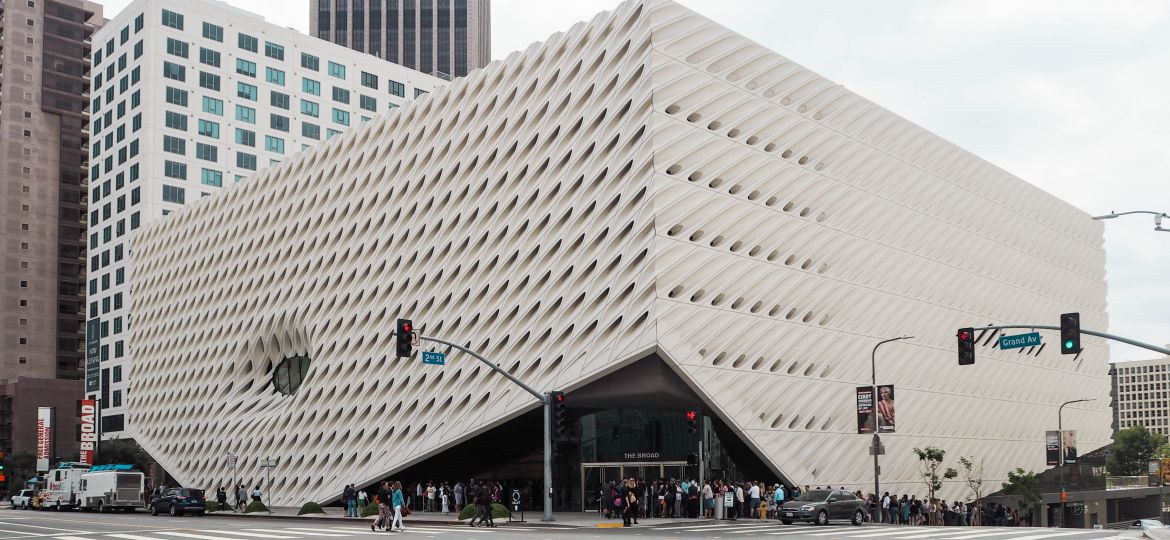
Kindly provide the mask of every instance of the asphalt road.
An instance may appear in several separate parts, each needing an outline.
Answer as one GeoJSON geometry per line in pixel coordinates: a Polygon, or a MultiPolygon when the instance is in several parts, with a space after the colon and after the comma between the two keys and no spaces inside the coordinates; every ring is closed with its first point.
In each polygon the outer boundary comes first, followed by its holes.
{"type": "Polygon", "coordinates": [[[465,525],[420,524],[408,521],[405,534],[372,531],[352,523],[332,523],[327,521],[205,516],[172,518],[168,516],[152,517],[145,513],[125,514],[14,511],[0,509],[0,540],[254,540],[361,539],[396,537],[505,540],[513,538],[538,540],[545,539],[609,540],[682,539],[694,538],[735,539],[765,538],[784,540],[1081,540],[1133,540],[1137,531],[977,527],[914,527],[782,525],[776,522],[748,521],[644,524],[633,528],[543,527],[528,525],[505,525],[492,529],[481,528],[473,529],[465,525]]]}

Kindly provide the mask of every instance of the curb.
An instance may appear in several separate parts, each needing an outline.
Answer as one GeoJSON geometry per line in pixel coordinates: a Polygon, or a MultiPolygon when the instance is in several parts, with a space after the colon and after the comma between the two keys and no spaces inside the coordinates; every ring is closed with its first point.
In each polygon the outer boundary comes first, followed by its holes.
{"type": "MultiPolygon", "coordinates": [[[[340,525],[369,525],[375,516],[370,516],[363,518],[357,518],[331,517],[319,515],[306,515],[300,516],[284,514],[272,514],[258,513],[244,514],[229,512],[213,512],[205,515],[219,517],[231,517],[243,519],[265,519],[307,521],[322,523],[332,523],[340,525]]],[[[510,526],[517,526],[539,528],[580,528],[580,526],[572,525],[536,523],[529,521],[510,521],[497,520],[502,524],[510,526]]],[[[463,520],[414,520],[410,523],[421,526],[426,525],[440,525],[444,526],[461,525],[466,526],[467,522],[463,520]]]]}

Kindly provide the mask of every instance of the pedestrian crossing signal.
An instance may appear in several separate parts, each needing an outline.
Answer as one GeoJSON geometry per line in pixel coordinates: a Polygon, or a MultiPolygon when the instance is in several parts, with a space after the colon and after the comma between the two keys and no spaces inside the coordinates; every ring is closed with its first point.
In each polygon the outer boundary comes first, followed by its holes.
{"type": "Polygon", "coordinates": [[[693,437],[699,435],[699,421],[700,415],[698,409],[691,409],[686,411],[686,421],[689,434],[693,437]]]}

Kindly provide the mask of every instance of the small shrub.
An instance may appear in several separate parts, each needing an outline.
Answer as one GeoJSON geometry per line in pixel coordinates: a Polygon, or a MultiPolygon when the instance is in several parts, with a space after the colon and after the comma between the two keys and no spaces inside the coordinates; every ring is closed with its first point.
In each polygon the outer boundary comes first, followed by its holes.
{"type": "Polygon", "coordinates": [[[374,516],[378,514],[378,504],[371,502],[361,509],[360,515],[363,517],[367,517],[374,516]]]}
{"type": "MultiPolygon", "coordinates": [[[[463,520],[467,520],[479,515],[479,506],[471,504],[464,507],[459,514],[458,519],[463,520]]],[[[501,519],[509,517],[510,514],[508,509],[503,505],[498,503],[494,503],[491,505],[493,519],[501,519]]]]}
{"type": "Polygon", "coordinates": [[[325,512],[319,504],[315,502],[306,502],[300,509],[297,515],[316,514],[325,514],[325,512]]]}
{"type": "Polygon", "coordinates": [[[244,513],[269,512],[269,510],[262,502],[258,501],[251,501],[247,506],[244,513]]]}
{"type": "Polygon", "coordinates": [[[208,513],[219,511],[221,510],[220,504],[216,501],[207,500],[205,504],[205,508],[208,513]]]}

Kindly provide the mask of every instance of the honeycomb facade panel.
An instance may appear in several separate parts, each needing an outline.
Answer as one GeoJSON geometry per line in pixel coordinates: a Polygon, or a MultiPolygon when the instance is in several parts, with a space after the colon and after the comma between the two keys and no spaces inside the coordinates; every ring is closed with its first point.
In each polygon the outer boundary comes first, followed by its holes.
{"type": "Polygon", "coordinates": [[[954,329],[997,323],[1053,321],[1060,312],[1081,311],[1086,328],[1107,327],[1102,228],[1072,207],[769,50],[667,0],[625,3],[305,153],[144,230],[135,237],[132,422],[138,439],[179,481],[207,486],[233,482],[221,456],[235,451],[244,470],[256,470],[259,459],[280,458],[272,493],[276,505],[335,498],[346,483],[371,483],[536,409],[535,399],[478,363],[455,355],[443,369],[393,357],[395,318],[411,316],[423,334],[451,339],[475,349],[539,389],[578,389],[646,356],[657,355],[780,477],[791,483],[862,486],[873,482],[866,437],[857,435],[853,387],[869,384],[870,350],[880,339],[912,333],[916,339],[886,346],[878,355],[878,382],[898,388],[898,433],[886,435],[883,484],[896,492],[919,492],[912,447],[930,445],[984,460],[994,481],[1016,466],[1043,468],[1043,435],[1064,400],[1095,396],[1098,401],[1065,411],[1065,424],[1077,428],[1083,451],[1109,440],[1105,343],[1089,338],[1076,361],[1054,350],[1000,351],[980,346],[977,366],[959,368],[954,360],[954,329]],[[296,391],[284,396],[271,383],[275,367],[294,355],[311,359],[296,391]]]}

